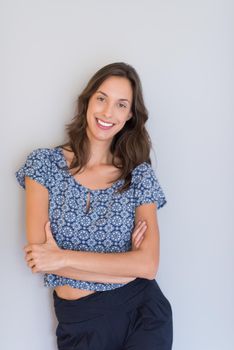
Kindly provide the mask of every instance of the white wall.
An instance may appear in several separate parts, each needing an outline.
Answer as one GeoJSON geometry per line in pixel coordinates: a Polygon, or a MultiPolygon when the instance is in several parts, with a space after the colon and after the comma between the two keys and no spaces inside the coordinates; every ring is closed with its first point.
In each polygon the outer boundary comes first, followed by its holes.
{"type": "Polygon", "coordinates": [[[36,147],[51,147],[64,140],[64,124],[72,118],[76,98],[90,76],[105,64],[117,61],[124,61],[133,65],[141,77],[146,102],[150,115],[148,127],[153,140],[156,159],[154,164],[169,203],[159,212],[161,244],[160,265],[157,279],[161,288],[170,301],[173,309],[174,323],[174,350],[233,350],[234,335],[233,330],[234,319],[233,228],[233,137],[233,103],[231,85],[233,81],[233,5],[232,1],[186,0],[137,1],[21,0],[1,0],[1,13],[3,30],[1,64],[1,82],[3,101],[1,108],[1,170],[1,279],[0,317],[1,347],[5,350],[49,350],[56,349],[55,332],[56,321],[54,316],[51,290],[43,287],[42,278],[31,274],[24,261],[23,247],[25,243],[24,230],[24,193],[14,179],[14,172],[22,163],[27,153],[36,147]]]}

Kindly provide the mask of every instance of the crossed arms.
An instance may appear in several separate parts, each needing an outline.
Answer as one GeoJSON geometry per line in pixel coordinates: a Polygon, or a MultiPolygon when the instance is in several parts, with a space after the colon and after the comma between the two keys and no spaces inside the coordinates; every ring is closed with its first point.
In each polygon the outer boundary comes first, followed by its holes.
{"type": "Polygon", "coordinates": [[[28,243],[25,248],[25,259],[32,272],[51,273],[74,279],[107,283],[125,283],[137,277],[150,279],[154,279],[158,270],[159,260],[159,232],[156,203],[144,204],[136,208],[135,217],[135,227],[139,220],[144,220],[147,224],[144,234],[144,238],[137,249],[122,253],[104,253],[68,250],[60,249],[53,238],[48,222],[49,218],[48,216],[49,200],[48,191],[45,187],[28,177],[25,178],[26,190],[26,237],[28,243]]]}

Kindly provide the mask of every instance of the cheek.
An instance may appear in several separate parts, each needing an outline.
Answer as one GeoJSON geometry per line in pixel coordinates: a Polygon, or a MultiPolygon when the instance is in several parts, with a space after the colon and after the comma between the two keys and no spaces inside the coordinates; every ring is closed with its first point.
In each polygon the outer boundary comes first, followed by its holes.
{"type": "Polygon", "coordinates": [[[91,101],[88,106],[87,112],[92,113],[93,113],[97,112],[102,111],[103,107],[103,105],[99,103],[94,102],[96,101],[91,101]]]}
{"type": "Polygon", "coordinates": [[[124,120],[120,118],[119,120],[118,118],[118,121],[116,125],[116,127],[118,130],[119,131],[123,128],[126,123],[126,120],[124,120]]]}
{"type": "Polygon", "coordinates": [[[124,124],[125,126],[125,124],[128,120],[128,115],[126,115],[122,113],[122,116],[120,113],[118,120],[120,125],[121,123],[122,127],[124,124]]]}

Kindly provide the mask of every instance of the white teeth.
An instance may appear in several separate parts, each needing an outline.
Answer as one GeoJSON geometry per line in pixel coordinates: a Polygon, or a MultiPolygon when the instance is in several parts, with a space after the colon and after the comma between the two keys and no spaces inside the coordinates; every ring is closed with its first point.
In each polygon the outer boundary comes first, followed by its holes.
{"type": "Polygon", "coordinates": [[[115,124],[107,123],[106,123],[98,119],[97,118],[98,123],[104,126],[112,126],[115,124]]]}

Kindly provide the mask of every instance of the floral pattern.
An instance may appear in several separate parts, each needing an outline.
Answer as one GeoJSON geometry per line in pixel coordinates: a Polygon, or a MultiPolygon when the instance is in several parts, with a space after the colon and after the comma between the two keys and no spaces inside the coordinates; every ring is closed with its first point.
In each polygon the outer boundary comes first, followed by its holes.
{"type": "MultiPolygon", "coordinates": [[[[132,172],[132,178],[130,188],[121,194],[115,192],[117,188],[122,185],[124,180],[118,180],[111,186],[107,188],[94,190],[87,188],[77,181],[73,175],[69,172],[61,147],[55,147],[53,148],[39,148],[32,151],[27,157],[25,162],[15,173],[16,178],[20,185],[25,189],[25,176],[28,176],[42,185],[46,187],[49,193],[49,219],[51,223],[51,229],[55,240],[60,248],[81,251],[90,251],[102,253],[115,252],[113,253],[125,252],[131,250],[131,234],[134,228],[135,208],[141,204],[155,202],[158,209],[164,206],[167,202],[165,196],[152,167],[149,163],[144,162],[135,167],[132,172]],[[90,193],[90,207],[88,213],[86,207],[87,197],[90,193]]],[[[44,285],[48,287],[54,287],[64,285],[68,285],[75,288],[86,289],[98,291],[102,291],[114,289],[125,285],[122,283],[103,283],[84,281],[62,277],[55,274],[46,274],[44,276],[44,285]]]]}

